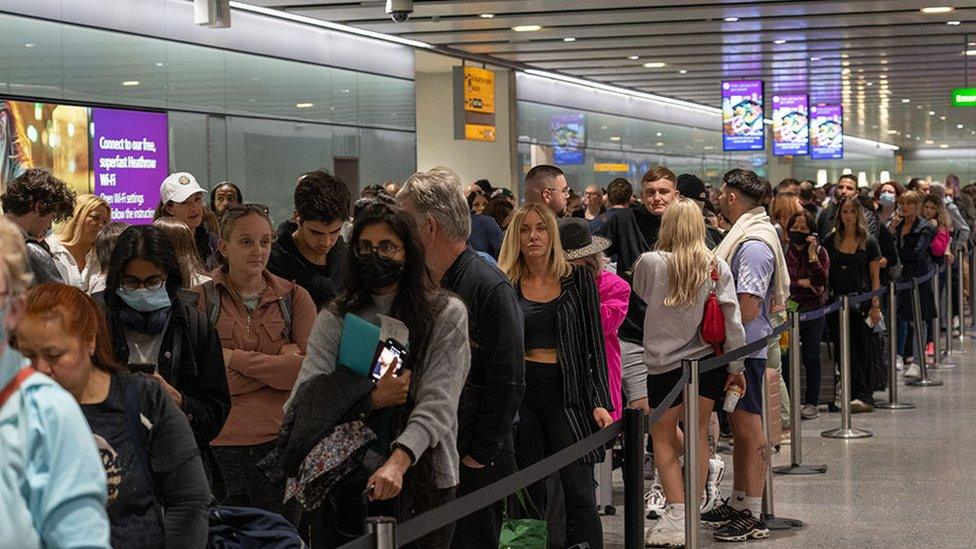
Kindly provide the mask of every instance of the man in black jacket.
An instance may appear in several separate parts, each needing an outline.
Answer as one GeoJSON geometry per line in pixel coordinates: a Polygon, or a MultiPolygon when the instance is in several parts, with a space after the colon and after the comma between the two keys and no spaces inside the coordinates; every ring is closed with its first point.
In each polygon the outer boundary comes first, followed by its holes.
{"type": "Polygon", "coordinates": [[[285,221],[279,227],[276,240],[272,247],[268,268],[271,273],[296,283],[307,290],[320,310],[340,291],[342,270],[346,247],[340,236],[342,225],[349,215],[350,194],[345,184],[335,176],[323,170],[305,173],[300,177],[294,193],[295,212],[293,221],[285,221]]]}
{"type": "MultiPolygon", "coordinates": [[[[440,167],[411,176],[397,195],[398,205],[415,217],[426,252],[426,262],[434,281],[461,297],[468,309],[471,367],[460,399],[458,429],[458,447],[461,461],[459,497],[472,492],[515,472],[513,422],[524,392],[524,365],[523,320],[514,289],[502,273],[479,256],[466,243],[470,229],[470,220],[459,177],[451,170],[440,167]]],[[[497,502],[459,521],[456,526],[453,548],[497,547],[503,515],[503,503],[497,502]]]]}
{"type": "MultiPolygon", "coordinates": [[[[641,254],[653,250],[658,238],[662,216],[668,205],[680,196],[677,187],[677,177],[666,167],[654,167],[642,177],[641,204],[617,213],[601,227],[597,234],[609,239],[612,243],[605,253],[617,257],[617,273],[630,283],[632,279],[630,271],[633,264],[641,254]]],[[[646,382],[647,370],[643,363],[643,327],[646,304],[632,291],[626,317],[618,332],[621,341],[623,389],[628,403],[633,407],[638,407],[648,411],[646,382]]]]}
{"type": "Polygon", "coordinates": [[[838,208],[837,206],[843,199],[857,197],[858,193],[858,184],[857,177],[852,174],[845,174],[840,177],[837,184],[834,189],[834,198],[828,206],[821,211],[817,219],[818,230],[821,241],[829,234],[833,231],[838,208]]]}
{"type": "Polygon", "coordinates": [[[72,216],[75,203],[75,193],[69,189],[65,183],[45,169],[31,168],[10,182],[0,199],[5,216],[19,228],[24,238],[28,255],[29,266],[34,276],[32,284],[36,285],[51,282],[63,282],[47,243],[43,241],[53,222],[60,222],[72,216]]]}

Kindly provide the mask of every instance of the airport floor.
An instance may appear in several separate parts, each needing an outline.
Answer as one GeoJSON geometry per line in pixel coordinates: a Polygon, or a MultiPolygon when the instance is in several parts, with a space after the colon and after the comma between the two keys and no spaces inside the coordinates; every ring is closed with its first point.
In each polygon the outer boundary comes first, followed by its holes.
{"type": "MultiPolygon", "coordinates": [[[[957,364],[957,369],[933,371],[935,377],[944,381],[943,387],[905,387],[899,379],[899,400],[916,404],[915,410],[882,410],[853,416],[853,427],[870,430],[874,436],[866,439],[844,440],[822,438],[820,432],[840,426],[840,413],[828,413],[823,406],[819,419],[803,421],[803,463],[828,465],[827,474],[803,476],[774,475],[774,509],[776,516],[803,520],[804,528],[771,533],[770,539],[737,544],[714,542],[710,530],[702,528],[702,547],[809,548],[903,548],[976,548],[976,521],[972,519],[976,501],[976,342],[968,340],[961,354],[954,354],[949,362],[957,364]]],[[[617,515],[604,517],[606,549],[623,549],[623,509],[618,506],[617,515]]],[[[724,455],[727,467],[722,494],[731,493],[731,456],[724,455]]],[[[789,446],[773,457],[773,466],[790,464],[789,446]]],[[[614,503],[622,503],[623,487],[618,473],[615,477],[614,503]]],[[[875,397],[883,401],[887,394],[877,393],[875,397]]]]}

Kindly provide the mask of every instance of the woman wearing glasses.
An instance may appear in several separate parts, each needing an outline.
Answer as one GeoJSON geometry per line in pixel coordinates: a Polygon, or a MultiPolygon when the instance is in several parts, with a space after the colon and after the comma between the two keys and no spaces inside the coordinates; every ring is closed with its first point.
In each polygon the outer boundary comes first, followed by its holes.
{"type": "MultiPolygon", "coordinates": [[[[524,468],[577,442],[612,423],[607,364],[598,292],[592,271],[585,266],[572,265],[565,259],[555,218],[549,208],[537,202],[522,207],[515,214],[506,234],[499,259],[499,267],[515,285],[524,317],[525,353],[525,395],[519,411],[520,422],[517,432],[517,461],[524,468]]],[[[565,495],[567,547],[586,542],[594,549],[603,547],[602,524],[597,514],[594,489],[593,463],[603,459],[601,448],[559,471],[561,482],[565,495]]],[[[528,488],[536,507],[545,507],[546,483],[540,482],[528,488]]]]}
{"type": "Polygon", "coordinates": [[[109,264],[105,291],[91,296],[105,308],[115,360],[131,370],[147,373],[160,385],[186,415],[203,459],[204,467],[216,493],[220,493],[221,479],[209,443],[222,429],[230,407],[230,399],[218,337],[205,318],[186,298],[194,296],[180,289],[183,283],[178,261],[164,230],[151,225],[131,226],[119,236],[109,264]]]}
{"type": "MultiPolygon", "coordinates": [[[[379,325],[381,314],[401,321],[408,331],[403,372],[396,376],[392,368],[368,389],[361,409],[339,411],[361,419],[380,439],[369,446],[383,453],[381,465],[374,471],[364,466],[356,469],[325,494],[318,511],[311,521],[313,546],[336,547],[360,534],[365,515],[392,515],[403,521],[453,500],[459,477],[459,458],[457,448],[457,411],[461,392],[470,364],[467,313],[463,302],[434,286],[425,268],[424,253],[412,217],[383,203],[371,203],[355,218],[349,250],[345,292],[322,311],[308,340],[308,353],[288,406],[288,415],[302,415],[307,402],[321,396],[326,389],[341,392],[349,383],[341,380],[360,375],[338,365],[339,348],[347,313],[379,325]],[[364,495],[369,498],[368,511],[361,502],[364,495]]],[[[418,539],[412,546],[442,548],[450,545],[454,525],[450,525],[418,539]]]]}
{"type": "Polygon", "coordinates": [[[299,372],[310,330],[316,315],[316,308],[308,292],[294,283],[271,274],[266,268],[274,238],[272,222],[264,206],[247,204],[227,207],[222,214],[219,252],[226,262],[210,274],[212,281],[194,289],[199,294],[198,307],[215,327],[220,339],[226,375],[232,398],[230,415],[219,436],[212,442],[225,477],[228,505],[257,507],[279,513],[283,510],[284,486],[272,483],[257,464],[274,446],[282,419],[282,409],[299,372]]]}

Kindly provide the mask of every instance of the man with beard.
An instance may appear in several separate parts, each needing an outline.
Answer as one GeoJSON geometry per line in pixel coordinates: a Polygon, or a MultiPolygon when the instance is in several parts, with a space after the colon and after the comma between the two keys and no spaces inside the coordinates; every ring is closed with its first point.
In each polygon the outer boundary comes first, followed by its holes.
{"type": "Polygon", "coordinates": [[[858,182],[856,176],[851,174],[847,174],[840,177],[837,184],[834,189],[834,200],[826,207],[821,211],[817,219],[818,230],[821,241],[834,229],[836,216],[839,208],[838,204],[842,203],[844,199],[858,197],[858,182]]]}
{"type": "Polygon", "coordinates": [[[539,165],[530,169],[524,180],[524,194],[526,203],[538,203],[545,204],[554,214],[557,218],[562,217],[566,209],[567,201],[570,194],[570,189],[563,171],[554,165],[539,165]]]}

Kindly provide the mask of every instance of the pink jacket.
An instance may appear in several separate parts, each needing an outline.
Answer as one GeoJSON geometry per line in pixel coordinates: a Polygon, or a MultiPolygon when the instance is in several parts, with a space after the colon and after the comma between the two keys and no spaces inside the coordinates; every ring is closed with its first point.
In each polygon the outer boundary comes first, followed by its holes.
{"type": "Polygon", "coordinates": [[[949,246],[951,240],[951,236],[948,230],[939,228],[936,235],[933,239],[930,248],[931,254],[936,258],[944,256],[949,246]]]}
{"type": "Polygon", "coordinates": [[[609,389],[614,411],[610,413],[614,420],[620,419],[623,410],[621,360],[621,351],[617,332],[627,314],[629,299],[631,288],[625,280],[615,274],[603,270],[596,278],[596,282],[600,299],[601,320],[604,333],[608,372],[609,389]]]}

